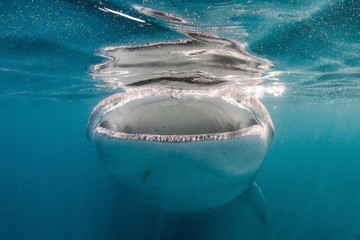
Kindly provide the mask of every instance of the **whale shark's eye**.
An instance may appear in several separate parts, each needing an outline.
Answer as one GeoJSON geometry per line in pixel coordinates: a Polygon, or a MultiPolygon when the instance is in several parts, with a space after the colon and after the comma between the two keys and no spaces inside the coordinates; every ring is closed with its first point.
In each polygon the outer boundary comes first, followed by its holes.
{"type": "Polygon", "coordinates": [[[118,107],[107,113],[102,119],[98,126],[114,131],[131,134],[145,134],[168,135],[184,135],[205,134],[231,132],[254,125],[259,124],[251,112],[251,111],[234,105],[218,97],[208,97],[196,98],[193,96],[182,96],[181,99],[174,99],[167,95],[160,96],[151,96],[144,98],[131,101],[131,102],[118,107]]]}

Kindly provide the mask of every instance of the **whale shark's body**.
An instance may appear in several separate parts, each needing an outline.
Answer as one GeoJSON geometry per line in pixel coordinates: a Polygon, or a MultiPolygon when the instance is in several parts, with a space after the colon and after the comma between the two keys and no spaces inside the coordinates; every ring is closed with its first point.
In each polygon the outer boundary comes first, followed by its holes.
{"type": "Polygon", "coordinates": [[[188,213],[199,212],[220,206],[240,195],[250,187],[265,155],[274,133],[274,128],[270,117],[264,106],[257,100],[244,94],[229,90],[173,90],[161,87],[150,87],[148,88],[134,89],[113,95],[99,103],[92,112],[88,125],[87,132],[89,138],[96,148],[104,167],[118,183],[136,193],[139,198],[146,203],[169,212],[180,213],[188,213]]]}

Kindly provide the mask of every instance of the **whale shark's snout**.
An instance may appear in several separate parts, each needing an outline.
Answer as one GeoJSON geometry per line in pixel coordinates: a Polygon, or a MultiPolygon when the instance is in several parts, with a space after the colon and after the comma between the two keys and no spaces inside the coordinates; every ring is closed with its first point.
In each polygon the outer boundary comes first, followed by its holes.
{"type": "Polygon", "coordinates": [[[199,212],[219,206],[233,199],[247,189],[253,181],[265,155],[274,133],[273,123],[265,107],[257,100],[247,95],[230,90],[175,90],[159,87],[132,89],[113,95],[100,102],[93,111],[90,117],[87,130],[88,138],[95,146],[104,167],[117,182],[135,193],[142,200],[150,205],[170,212],[183,213],[199,212]]]}

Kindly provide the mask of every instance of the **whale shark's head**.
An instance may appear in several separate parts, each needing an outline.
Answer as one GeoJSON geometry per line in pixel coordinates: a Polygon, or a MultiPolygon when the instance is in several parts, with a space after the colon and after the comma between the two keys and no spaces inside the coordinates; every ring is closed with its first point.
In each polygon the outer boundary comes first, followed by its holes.
{"type": "Polygon", "coordinates": [[[195,212],[222,205],[243,192],[252,182],[265,155],[274,133],[274,128],[270,117],[264,106],[257,100],[244,94],[229,90],[175,90],[159,87],[151,87],[131,90],[113,95],[99,103],[93,111],[90,117],[87,130],[88,137],[95,146],[105,168],[116,181],[130,190],[137,193],[140,199],[151,205],[168,211],[180,213],[195,212]]]}

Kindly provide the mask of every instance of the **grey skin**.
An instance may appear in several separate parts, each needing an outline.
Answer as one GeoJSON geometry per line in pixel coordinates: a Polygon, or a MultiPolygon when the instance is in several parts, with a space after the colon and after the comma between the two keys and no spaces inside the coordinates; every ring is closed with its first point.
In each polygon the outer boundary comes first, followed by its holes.
{"type": "Polygon", "coordinates": [[[96,148],[103,166],[118,183],[136,194],[141,201],[164,211],[182,214],[200,212],[218,207],[241,195],[247,195],[253,199],[251,205],[255,206],[255,210],[263,219],[267,212],[263,208],[263,198],[261,192],[254,183],[254,179],[265,156],[274,133],[273,123],[265,107],[257,100],[242,93],[224,89],[209,89],[205,91],[193,90],[172,90],[168,88],[155,87],[133,89],[110,96],[99,103],[91,114],[87,129],[87,135],[90,141],[96,148]]]}

